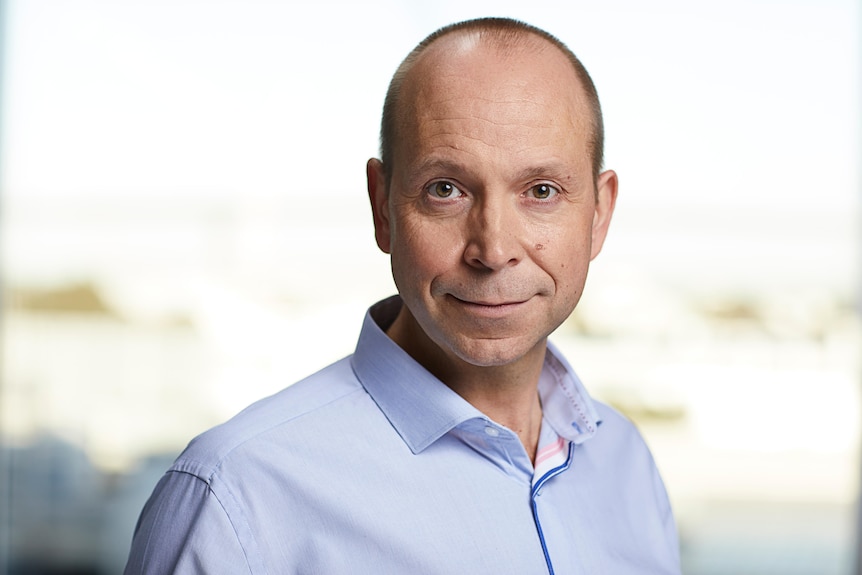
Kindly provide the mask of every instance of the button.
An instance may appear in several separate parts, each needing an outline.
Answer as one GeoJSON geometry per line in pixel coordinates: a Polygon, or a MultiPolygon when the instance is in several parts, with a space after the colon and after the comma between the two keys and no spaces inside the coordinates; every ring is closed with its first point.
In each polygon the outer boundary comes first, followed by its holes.
{"type": "Polygon", "coordinates": [[[500,431],[496,428],[494,427],[489,426],[485,427],[485,433],[489,436],[493,437],[497,437],[500,435],[500,431]]]}

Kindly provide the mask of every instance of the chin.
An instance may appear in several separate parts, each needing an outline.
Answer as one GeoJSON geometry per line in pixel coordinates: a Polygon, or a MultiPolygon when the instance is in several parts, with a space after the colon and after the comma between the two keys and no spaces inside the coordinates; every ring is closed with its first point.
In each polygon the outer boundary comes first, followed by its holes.
{"type": "Polygon", "coordinates": [[[476,367],[499,367],[515,363],[541,344],[537,343],[531,346],[523,342],[519,342],[508,339],[494,339],[492,340],[473,340],[466,342],[459,342],[449,347],[461,360],[476,367]]]}

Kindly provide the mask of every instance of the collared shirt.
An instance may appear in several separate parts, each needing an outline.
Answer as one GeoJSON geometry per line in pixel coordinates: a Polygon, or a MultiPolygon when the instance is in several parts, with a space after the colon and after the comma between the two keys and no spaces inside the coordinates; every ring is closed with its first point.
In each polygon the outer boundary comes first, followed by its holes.
{"type": "Polygon", "coordinates": [[[369,309],[354,354],[244,410],[239,415],[193,440],[158,484],[138,522],[126,573],[374,574],[445,575],[462,574],[679,574],[678,537],[666,493],[649,451],[635,428],[615,411],[591,399],[566,361],[550,343],[538,388],[544,413],[535,468],[516,433],[490,420],[417,363],[384,333],[402,304],[396,296],[369,309]]]}

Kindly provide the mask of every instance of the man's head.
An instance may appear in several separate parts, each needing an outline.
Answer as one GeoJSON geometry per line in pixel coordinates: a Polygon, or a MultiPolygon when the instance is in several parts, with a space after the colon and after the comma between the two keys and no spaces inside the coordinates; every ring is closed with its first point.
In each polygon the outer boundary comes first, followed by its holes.
{"type": "Polygon", "coordinates": [[[481,41],[510,49],[535,44],[536,39],[543,40],[555,47],[568,59],[580,83],[580,89],[587,100],[591,116],[590,149],[594,179],[598,177],[603,164],[604,140],[604,130],[602,113],[596,89],[586,69],[572,51],[556,37],[543,30],[520,21],[506,18],[481,18],[448,25],[432,33],[416,46],[401,63],[392,78],[385,99],[380,130],[380,157],[388,181],[391,176],[392,165],[396,160],[400,126],[406,120],[401,103],[402,86],[408,73],[427,48],[437,40],[448,35],[472,35],[481,41]]]}
{"type": "Polygon", "coordinates": [[[522,25],[492,20],[453,26],[436,35],[400,69],[395,94],[386,100],[391,119],[386,164],[372,158],[367,165],[368,185],[379,248],[391,255],[393,277],[405,304],[388,335],[442,380],[458,366],[504,366],[544,353],[546,337],[570,315],[580,297],[590,261],[600,251],[613,209],[618,181],[612,171],[596,174],[601,159],[597,148],[598,104],[568,52],[546,36],[522,25]]]}

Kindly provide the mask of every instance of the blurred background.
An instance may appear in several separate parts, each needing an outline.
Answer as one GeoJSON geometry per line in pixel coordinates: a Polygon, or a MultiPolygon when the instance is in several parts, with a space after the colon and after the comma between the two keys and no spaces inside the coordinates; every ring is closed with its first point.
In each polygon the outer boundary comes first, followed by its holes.
{"type": "Polygon", "coordinates": [[[855,0],[682,0],[466,1],[67,0],[0,0],[0,563],[0,574],[103,574],[121,572],[138,513],[156,481],[191,437],[352,350],[366,306],[394,292],[386,257],[377,251],[365,196],[364,163],[377,152],[379,115],[389,78],[405,54],[426,34],[452,21],[487,15],[518,17],[558,35],[583,60],[598,86],[607,126],[607,165],[620,173],[621,191],[612,231],[575,314],[554,336],[594,395],[624,411],[644,432],[666,480],[680,529],[684,572],[690,575],[749,574],[849,575],[856,572],[860,445],[860,151],[860,8],[855,0]]]}

